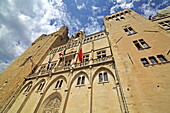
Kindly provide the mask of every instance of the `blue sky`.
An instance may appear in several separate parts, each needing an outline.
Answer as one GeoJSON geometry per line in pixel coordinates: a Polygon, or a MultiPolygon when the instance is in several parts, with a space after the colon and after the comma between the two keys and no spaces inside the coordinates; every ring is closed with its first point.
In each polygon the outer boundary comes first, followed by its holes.
{"type": "Polygon", "coordinates": [[[128,8],[133,10],[146,17],[146,18],[150,15],[154,16],[159,9],[162,9],[170,5],[169,0],[0,0],[0,47],[1,45],[0,52],[0,72],[3,70],[13,61],[20,55],[30,46],[32,42],[42,34],[49,34],[58,30],[61,26],[66,25],[69,29],[69,36],[73,35],[76,32],[80,30],[85,31],[87,35],[100,31],[104,29],[103,22],[102,18],[106,15],[119,11],[125,8],[128,8]]]}

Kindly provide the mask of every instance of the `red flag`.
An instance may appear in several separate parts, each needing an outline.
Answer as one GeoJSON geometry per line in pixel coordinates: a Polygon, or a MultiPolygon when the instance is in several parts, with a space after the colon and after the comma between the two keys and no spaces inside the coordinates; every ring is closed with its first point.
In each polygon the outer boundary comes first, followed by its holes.
{"type": "Polygon", "coordinates": [[[61,53],[60,51],[59,56],[63,56],[64,55],[62,51],[61,53]]]}
{"type": "Polygon", "coordinates": [[[83,62],[83,57],[82,48],[80,48],[78,55],[78,60],[82,62],[83,62]]]}

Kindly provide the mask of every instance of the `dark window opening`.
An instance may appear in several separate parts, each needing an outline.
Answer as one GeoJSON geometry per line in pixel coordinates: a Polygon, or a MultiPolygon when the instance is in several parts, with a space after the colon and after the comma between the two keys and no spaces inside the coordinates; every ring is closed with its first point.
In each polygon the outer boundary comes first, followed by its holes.
{"type": "Polygon", "coordinates": [[[81,84],[85,84],[85,75],[84,77],[83,75],[81,84]]]}
{"type": "Polygon", "coordinates": [[[151,64],[157,64],[158,62],[154,56],[150,57],[149,56],[149,60],[153,63],[151,64]]]}
{"type": "Polygon", "coordinates": [[[138,50],[142,50],[143,49],[138,42],[139,41],[133,41],[133,42],[137,48],[138,50]]]}
{"type": "Polygon", "coordinates": [[[60,82],[59,79],[56,84],[55,88],[58,88],[58,86],[60,82]]]}
{"type": "Polygon", "coordinates": [[[99,82],[102,82],[103,80],[102,73],[99,73],[99,82]]]}
{"type": "Polygon", "coordinates": [[[142,58],[141,61],[145,67],[146,66],[150,64],[149,63],[146,58],[142,58]]]}
{"type": "Polygon", "coordinates": [[[149,48],[148,44],[142,39],[139,40],[139,41],[145,49],[149,48]]]}
{"type": "Polygon", "coordinates": [[[79,85],[81,80],[81,77],[78,77],[77,85],[79,85]]]}
{"type": "Polygon", "coordinates": [[[157,55],[157,58],[162,62],[167,62],[167,59],[162,55],[157,55]]]}
{"type": "Polygon", "coordinates": [[[59,88],[61,88],[63,81],[62,79],[60,82],[59,88]]]}
{"type": "Polygon", "coordinates": [[[104,74],[104,81],[108,81],[108,76],[106,71],[104,74]]]}

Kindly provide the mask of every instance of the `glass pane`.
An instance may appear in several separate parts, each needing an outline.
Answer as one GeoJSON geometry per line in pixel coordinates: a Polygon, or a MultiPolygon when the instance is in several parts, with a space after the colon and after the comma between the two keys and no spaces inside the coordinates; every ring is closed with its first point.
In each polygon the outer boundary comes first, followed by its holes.
{"type": "Polygon", "coordinates": [[[82,83],[80,84],[85,84],[85,76],[83,76],[82,79],[82,83]]]}
{"type": "Polygon", "coordinates": [[[104,81],[108,81],[108,76],[106,72],[104,74],[104,81]]]}
{"type": "Polygon", "coordinates": [[[60,81],[58,80],[55,87],[56,89],[58,86],[60,81]]]}
{"type": "Polygon", "coordinates": [[[162,62],[167,62],[167,59],[162,55],[157,55],[158,59],[162,62]]]}
{"type": "Polygon", "coordinates": [[[149,59],[153,64],[157,64],[158,63],[156,59],[154,58],[156,57],[149,57],[149,59]]]}
{"type": "Polygon", "coordinates": [[[59,88],[62,86],[63,80],[61,80],[60,83],[59,88]]]}
{"type": "Polygon", "coordinates": [[[78,77],[77,85],[81,84],[80,83],[81,77],[78,77]]]}
{"type": "Polygon", "coordinates": [[[149,48],[149,46],[145,43],[144,43],[141,45],[145,48],[149,48]]]}
{"type": "Polygon", "coordinates": [[[128,29],[124,29],[124,30],[128,36],[129,34],[130,36],[130,31],[129,33],[128,29]]]}
{"type": "Polygon", "coordinates": [[[102,74],[103,73],[99,73],[99,82],[102,82],[103,81],[102,74]]]}
{"type": "Polygon", "coordinates": [[[136,32],[130,27],[129,26],[130,33],[133,34],[136,32]]]}
{"type": "Polygon", "coordinates": [[[141,59],[141,61],[143,64],[144,65],[149,65],[149,63],[146,58],[142,58],[144,59],[141,59]]]}
{"type": "Polygon", "coordinates": [[[137,50],[142,50],[143,49],[140,45],[139,43],[135,43],[135,46],[139,49],[137,50]]]}

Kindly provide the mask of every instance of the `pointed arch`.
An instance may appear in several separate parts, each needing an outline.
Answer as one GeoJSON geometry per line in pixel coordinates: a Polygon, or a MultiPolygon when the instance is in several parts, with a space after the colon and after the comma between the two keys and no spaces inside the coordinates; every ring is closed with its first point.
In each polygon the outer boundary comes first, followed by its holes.
{"type": "Polygon", "coordinates": [[[33,81],[30,81],[24,85],[23,86],[21,90],[19,91],[22,92],[23,92],[23,89],[24,91],[26,87],[31,84],[33,85],[33,81]]]}
{"type": "MultiPolygon", "coordinates": [[[[41,105],[43,105],[42,101],[43,101],[47,92],[52,85],[53,84],[58,80],[61,79],[63,79],[66,84],[67,84],[67,80],[65,76],[64,75],[60,75],[56,77],[56,78],[49,82],[49,83],[44,90],[43,94],[36,108],[35,112],[40,111],[42,110],[43,106],[41,105]]],[[[60,98],[62,99],[62,97],[60,93],[58,92],[56,93],[60,94],[60,98]]],[[[51,96],[53,94],[52,92],[51,96]]]]}
{"type": "MultiPolygon", "coordinates": [[[[55,92],[51,94],[43,101],[39,111],[41,113],[43,113],[43,111],[47,105],[48,105],[50,101],[56,99],[61,103],[62,99],[62,97],[60,93],[59,92],[55,92]]],[[[58,107],[60,107],[59,105],[58,107]]]]}

